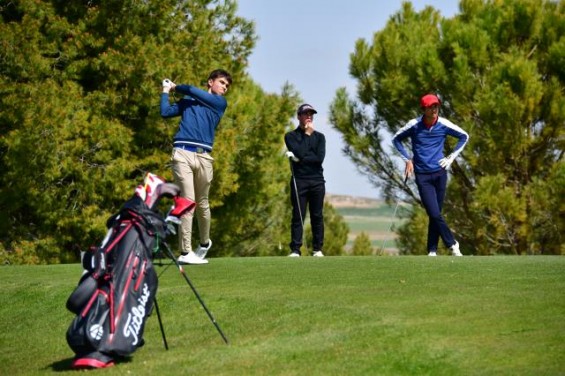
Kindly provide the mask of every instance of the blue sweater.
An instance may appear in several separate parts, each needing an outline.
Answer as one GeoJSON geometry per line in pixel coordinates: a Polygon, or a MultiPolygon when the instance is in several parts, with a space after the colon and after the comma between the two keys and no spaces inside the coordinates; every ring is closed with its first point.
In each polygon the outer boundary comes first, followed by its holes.
{"type": "Polygon", "coordinates": [[[175,89],[177,93],[185,95],[185,97],[176,103],[169,104],[169,94],[163,92],[161,96],[160,109],[162,117],[167,118],[181,116],[179,128],[174,137],[174,146],[179,146],[183,145],[203,148],[208,151],[212,151],[215,135],[215,131],[227,107],[227,100],[222,96],[209,93],[203,90],[190,85],[177,85],[175,89]]]}
{"type": "Polygon", "coordinates": [[[423,124],[423,116],[410,121],[395,134],[392,141],[394,146],[399,151],[404,161],[413,160],[415,173],[431,173],[439,171],[442,169],[438,162],[444,157],[443,151],[446,137],[451,136],[459,139],[451,155],[455,159],[461,152],[468,141],[469,135],[461,128],[445,118],[439,117],[436,123],[429,129],[423,124]],[[401,142],[409,137],[412,145],[413,158],[411,158],[401,142]]]}

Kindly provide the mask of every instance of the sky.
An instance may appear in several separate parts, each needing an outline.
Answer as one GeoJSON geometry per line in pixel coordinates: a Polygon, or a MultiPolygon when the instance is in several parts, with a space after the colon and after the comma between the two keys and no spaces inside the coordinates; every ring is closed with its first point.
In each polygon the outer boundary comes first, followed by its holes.
{"type": "MultiPolygon", "coordinates": [[[[326,157],[323,164],[327,193],[372,198],[380,198],[379,192],[345,155],[342,151],[344,144],[340,133],[333,129],[328,119],[330,105],[338,88],[346,87],[350,96],[354,96],[356,82],[348,75],[349,57],[354,51],[355,42],[359,39],[371,40],[374,33],[383,29],[390,17],[400,11],[403,0],[351,0],[343,1],[321,0],[238,0],[238,15],[255,22],[255,30],[258,40],[249,61],[248,73],[266,92],[280,94],[285,83],[291,83],[306,103],[312,104],[318,112],[314,119],[315,129],[326,136],[326,157]]],[[[412,0],[413,7],[419,12],[429,5],[439,10],[444,17],[453,17],[459,10],[457,0],[412,0]]]]}

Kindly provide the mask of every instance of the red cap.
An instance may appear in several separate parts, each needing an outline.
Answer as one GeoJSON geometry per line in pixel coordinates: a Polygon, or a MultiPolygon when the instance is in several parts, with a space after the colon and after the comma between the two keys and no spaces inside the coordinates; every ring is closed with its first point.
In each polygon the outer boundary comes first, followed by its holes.
{"type": "Polygon", "coordinates": [[[429,107],[435,104],[441,104],[441,102],[437,96],[432,94],[427,94],[421,98],[420,103],[421,107],[429,107]]]}

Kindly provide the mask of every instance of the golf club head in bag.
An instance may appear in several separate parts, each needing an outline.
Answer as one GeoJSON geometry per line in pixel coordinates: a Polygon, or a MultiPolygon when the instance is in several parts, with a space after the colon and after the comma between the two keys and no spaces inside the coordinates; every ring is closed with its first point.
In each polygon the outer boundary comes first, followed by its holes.
{"type": "Polygon", "coordinates": [[[155,209],[159,201],[163,197],[174,197],[180,195],[180,188],[174,184],[168,183],[161,177],[152,173],[148,172],[144,179],[144,184],[138,186],[135,190],[136,195],[141,198],[144,202],[151,210],[155,209]]]}
{"type": "MultiPolygon", "coordinates": [[[[196,203],[186,198],[178,196],[173,197],[174,204],[169,211],[165,220],[168,223],[173,223],[179,225],[181,224],[181,217],[187,212],[194,209],[196,205],[196,203]]],[[[169,228],[174,234],[174,228],[169,228]]]]}

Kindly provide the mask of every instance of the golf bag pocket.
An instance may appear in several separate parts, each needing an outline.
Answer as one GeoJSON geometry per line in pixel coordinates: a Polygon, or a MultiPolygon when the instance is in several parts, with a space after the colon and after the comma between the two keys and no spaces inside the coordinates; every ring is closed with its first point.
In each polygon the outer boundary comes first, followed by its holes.
{"type": "Polygon", "coordinates": [[[91,296],[87,304],[72,322],[67,332],[67,341],[72,350],[78,355],[83,354],[87,354],[98,349],[103,340],[110,335],[110,315],[111,301],[109,291],[104,291],[104,289],[97,289],[91,296]]]}
{"type": "Polygon", "coordinates": [[[113,265],[115,269],[109,280],[100,277],[99,282],[91,275],[84,279],[69,298],[67,304],[67,308],[77,314],[67,333],[68,344],[75,353],[82,354],[94,351],[125,356],[131,354],[139,347],[143,345],[143,333],[146,320],[152,310],[157,289],[157,276],[143,244],[138,237],[139,233],[133,227],[130,228],[122,240],[115,246],[116,258],[113,265]]]}
{"type": "Polygon", "coordinates": [[[157,292],[157,276],[155,271],[146,260],[136,258],[132,263],[129,275],[125,281],[116,284],[112,296],[113,302],[111,310],[113,313],[113,322],[110,329],[111,333],[107,339],[100,344],[98,350],[105,353],[111,353],[123,356],[133,353],[136,349],[144,344],[143,335],[146,321],[152,312],[155,296],[157,292]]]}
{"type": "Polygon", "coordinates": [[[69,297],[66,304],[66,308],[73,313],[77,314],[77,315],[81,312],[93,295],[97,290],[97,280],[90,274],[86,274],[77,287],[69,297]]]}

